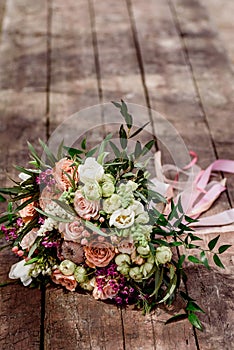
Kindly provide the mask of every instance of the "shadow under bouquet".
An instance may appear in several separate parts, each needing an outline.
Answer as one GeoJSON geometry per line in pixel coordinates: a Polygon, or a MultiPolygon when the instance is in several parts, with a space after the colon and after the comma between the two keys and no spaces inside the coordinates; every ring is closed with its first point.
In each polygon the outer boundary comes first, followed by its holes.
{"type": "Polygon", "coordinates": [[[197,313],[204,312],[188,294],[185,287],[187,278],[184,269],[186,261],[209,267],[207,255],[211,253],[217,266],[224,267],[218,256],[231,246],[224,245],[215,250],[219,236],[209,242],[207,249],[203,249],[197,242],[202,241],[201,237],[196,235],[191,225],[195,220],[184,214],[180,199],[175,202],[167,198],[167,194],[159,193],[147,167],[149,153],[156,141],[152,140],[143,145],[137,140],[133,150],[129,151],[128,142],[142,131],[144,126],[132,132],[133,120],[124,101],[115,104],[124,118],[124,122],[120,127],[118,145],[112,141],[112,134],[108,134],[99,146],[90,150],[86,150],[86,138],[82,140],[80,148],[72,148],[61,145],[57,155],[52,154],[47,145],[40,141],[46,159],[39,157],[32,145],[28,144],[31,156],[30,167],[35,169],[18,168],[20,181],[16,181],[13,187],[0,189],[1,201],[8,201],[7,212],[0,217],[1,233],[16,255],[20,257],[20,261],[12,266],[9,275],[10,279],[20,279],[24,286],[35,286],[46,285],[51,282],[64,287],[71,292],[82,290],[90,292],[95,299],[110,300],[121,307],[132,303],[147,312],[161,304],[172,305],[178,290],[185,302],[184,312],[172,317],[168,322],[188,318],[194,327],[203,329],[197,313]],[[107,147],[115,154],[111,159],[107,147]]]}

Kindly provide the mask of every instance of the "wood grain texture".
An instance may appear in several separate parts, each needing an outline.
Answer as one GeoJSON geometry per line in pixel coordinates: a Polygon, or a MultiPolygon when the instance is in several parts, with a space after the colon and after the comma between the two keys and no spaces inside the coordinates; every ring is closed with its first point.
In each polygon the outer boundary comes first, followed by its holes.
{"type": "MultiPolygon", "coordinates": [[[[28,160],[26,140],[29,140],[37,144],[37,137],[45,138],[46,88],[46,32],[47,12],[46,1],[40,0],[29,6],[29,1],[23,0],[19,1],[7,1],[5,6],[0,47],[0,109],[1,125],[0,129],[1,167],[1,186],[10,184],[8,176],[15,178],[15,173],[12,164],[27,165],[28,160]]],[[[1,306],[0,311],[1,320],[0,333],[0,348],[5,350],[16,349],[33,349],[38,350],[40,345],[41,297],[40,291],[27,289],[20,285],[9,285],[0,289],[1,306]]],[[[0,273],[1,283],[5,282],[11,265],[18,261],[9,250],[5,250],[0,253],[0,273]]]]}
{"type": "MultiPolygon", "coordinates": [[[[98,103],[123,98],[128,102],[149,106],[166,116],[164,122],[153,113],[138,113],[137,124],[153,120],[153,128],[148,128],[149,133],[155,132],[159,138],[159,146],[163,153],[164,162],[178,161],[181,165],[188,160],[178,146],[174,132],[178,132],[182,137],[187,148],[196,151],[200,156],[199,164],[205,167],[218,157],[233,158],[233,88],[231,66],[215,29],[211,24],[205,8],[200,0],[133,0],[66,0],[40,0],[33,3],[29,0],[7,0],[5,10],[1,12],[4,1],[0,1],[0,17],[3,21],[0,46],[0,148],[0,180],[2,185],[6,184],[5,166],[12,176],[11,162],[26,165],[27,161],[26,139],[34,142],[39,136],[45,139],[56,130],[58,140],[62,139],[64,134],[76,137],[88,130],[90,145],[99,144],[103,138],[104,131],[113,131],[118,114],[110,112],[109,108],[84,111],[74,116],[72,123],[62,124],[71,114],[98,103]]],[[[49,287],[46,292],[45,305],[40,293],[13,284],[1,289],[1,306],[0,347],[5,350],[12,349],[69,349],[175,350],[207,350],[231,349],[233,345],[233,275],[234,271],[233,250],[228,250],[224,256],[223,261],[227,268],[224,272],[213,265],[211,272],[188,264],[187,269],[189,281],[187,286],[191,294],[206,311],[202,318],[205,328],[204,333],[195,332],[187,321],[165,326],[164,322],[175,312],[180,312],[181,304],[179,299],[173,310],[156,309],[154,313],[145,317],[131,308],[120,310],[109,304],[96,301],[89,295],[65,292],[62,288],[49,287]],[[41,311],[42,315],[41,340],[40,335],[40,323],[41,311]],[[45,306],[45,318],[43,323],[43,310],[45,306]]],[[[228,193],[223,193],[210,212],[214,213],[230,207],[234,199],[234,187],[229,176],[228,193]]],[[[7,271],[16,260],[10,252],[4,251],[1,255],[0,274],[1,282],[7,278],[7,271]]],[[[233,243],[233,233],[222,233],[220,244],[233,243]]],[[[204,244],[214,237],[215,233],[204,236],[204,244]]],[[[143,142],[149,138],[147,133],[142,136],[143,142]]],[[[136,110],[132,105],[133,116],[136,110]]]]}
{"type": "MultiPolygon", "coordinates": [[[[211,27],[207,13],[201,3],[194,1],[172,1],[178,21],[178,28],[184,39],[184,43],[194,80],[196,83],[196,89],[210,133],[213,143],[213,147],[216,153],[219,158],[232,158],[233,150],[233,132],[231,127],[224,127],[233,125],[233,118],[232,113],[234,100],[233,99],[232,71],[224,49],[220,42],[216,32],[211,27]]],[[[233,259],[234,252],[232,247],[223,257],[224,263],[227,267],[226,274],[215,268],[210,275],[201,269],[194,273],[195,280],[191,287],[195,292],[196,296],[207,294],[210,298],[202,298],[205,309],[208,309],[209,318],[205,317],[203,318],[206,330],[204,334],[198,334],[199,343],[202,349],[231,349],[234,345],[234,341],[232,333],[229,330],[234,321],[233,312],[234,305],[232,292],[233,288],[233,274],[234,270],[233,259]],[[200,288],[195,288],[197,282],[200,288]]],[[[228,207],[228,199],[233,206],[233,185],[230,176],[224,174],[228,179],[228,198],[223,197],[224,201],[222,207],[220,199],[214,208],[214,212],[220,211],[224,204],[228,207]]],[[[233,244],[233,233],[221,234],[221,243],[225,244],[233,244]]],[[[206,242],[214,236],[206,235],[205,240],[206,242]]]]}

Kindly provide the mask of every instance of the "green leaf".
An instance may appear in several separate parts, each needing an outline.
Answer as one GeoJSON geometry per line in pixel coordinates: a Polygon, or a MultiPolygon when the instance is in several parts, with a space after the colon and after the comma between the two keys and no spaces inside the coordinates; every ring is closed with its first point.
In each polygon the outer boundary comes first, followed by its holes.
{"type": "Polygon", "coordinates": [[[28,257],[31,257],[39,245],[43,238],[41,237],[37,237],[35,241],[31,247],[28,254],[28,257]]]}
{"type": "Polygon", "coordinates": [[[5,202],[6,200],[7,199],[0,194],[0,202],[5,202]]]}
{"type": "Polygon", "coordinates": [[[189,296],[188,294],[187,294],[182,291],[180,291],[180,294],[184,300],[189,301],[193,301],[195,300],[190,297],[189,296]]]}
{"type": "Polygon", "coordinates": [[[188,315],[184,313],[185,314],[178,314],[168,319],[165,323],[165,325],[167,324],[174,323],[178,321],[180,321],[188,318],[188,315]]]}
{"type": "Polygon", "coordinates": [[[50,214],[38,208],[34,207],[36,211],[43,215],[52,219],[56,221],[68,223],[69,222],[71,222],[71,219],[66,219],[56,216],[50,214]]]}
{"type": "Polygon", "coordinates": [[[201,264],[201,262],[197,257],[190,255],[188,256],[188,260],[192,262],[197,264],[201,264]]]}
{"type": "Polygon", "coordinates": [[[168,221],[169,221],[175,218],[178,219],[177,206],[174,205],[173,201],[172,199],[171,204],[172,209],[168,216],[168,221]]]}
{"type": "Polygon", "coordinates": [[[117,158],[120,158],[121,154],[121,153],[116,145],[111,141],[109,141],[109,143],[114,153],[117,158]]]}
{"type": "Polygon", "coordinates": [[[24,265],[27,266],[25,265],[29,265],[39,260],[39,257],[35,257],[33,258],[28,261],[26,261],[24,265]]]}
{"type": "Polygon", "coordinates": [[[185,217],[184,217],[187,222],[190,223],[198,222],[200,220],[190,218],[190,217],[185,215],[185,217]]]}
{"type": "Polygon", "coordinates": [[[190,232],[189,236],[191,240],[191,241],[202,240],[203,240],[203,239],[197,236],[196,236],[191,233],[190,232]]]}
{"type": "MultiPolygon", "coordinates": [[[[5,214],[7,215],[3,215],[1,218],[0,216],[0,224],[9,222],[9,214],[5,214]]],[[[18,216],[14,215],[13,214],[12,220],[16,218],[18,216]]]]}
{"type": "Polygon", "coordinates": [[[36,161],[38,168],[42,167],[46,167],[46,164],[42,161],[40,157],[35,150],[35,149],[30,142],[27,142],[30,153],[32,158],[36,161]]]}
{"type": "Polygon", "coordinates": [[[39,142],[47,156],[49,161],[50,161],[50,165],[54,166],[54,165],[57,161],[57,159],[53,154],[45,143],[40,139],[39,138],[39,142]]]}
{"type": "Polygon", "coordinates": [[[60,200],[56,199],[52,199],[52,201],[59,205],[59,206],[69,214],[75,216],[77,216],[76,212],[72,209],[72,207],[66,203],[60,200]]]}
{"type": "Polygon", "coordinates": [[[142,127],[141,127],[134,132],[129,138],[132,138],[139,134],[150,122],[145,123],[142,127]]]}
{"type": "Polygon", "coordinates": [[[68,153],[72,158],[77,155],[83,154],[84,152],[85,151],[81,150],[75,148],[64,146],[63,147],[68,153]]]}
{"type": "Polygon", "coordinates": [[[231,245],[223,245],[221,246],[220,246],[218,250],[219,252],[219,254],[221,254],[231,247],[233,246],[231,245]]]}
{"type": "Polygon", "coordinates": [[[100,165],[104,165],[104,161],[105,159],[109,154],[109,152],[104,152],[100,154],[99,155],[97,159],[97,161],[100,165]]]}
{"type": "Polygon", "coordinates": [[[155,274],[155,288],[153,292],[150,296],[151,297],[155,295],[155,299],[157,299],[157,296],[158,292],[163,280],[163,276],[164,270],[162,266],[162,269],[157,268],[155,274]]]}
{"type": "Polygon", "coordinates": [[[119,134],[120,142],[122,149],[126,149],[127,145],[127,135],[125,130],[122,124],[119,131],[119,134]]]}
{"type": "Polygon", "coordinates": [[[163,303],[164,302],[171,296],[174,291],[176,287],[177,279],[177,275],[175,274],[172,280],[171,280],[167,290],[167,292],[163,299],[160,300],[159,303],[163,303]]]}
{"type": "Polygon", "coordinates": [[[142,151],[141,144],[139,141],[137,141],[135,147],[134,154],[135,158],[138,158],[141,154],[142,151]]]}
{"type": "Polygon", "coordinates": [[[210,267],[208,261],[208,260],[204,251],[203,250],[200,254],[200,259],[204,266],[208,269],[210,269],[210,267]]]}
{"type": "Polygon", "coordinates": [[[126,173],[121,176],[122,178],[133,177],[135,176],[135,174],[131,172],[127,172],[129,173],[126,173]]]}
{"type": "Polygon", "coordinates": [[[149,141],[143,148],[142,152],[142,156],[143,156],[149,152],[155,143],[155,141],[153,140],[149,141]]]}
{"type": "Polygon", "coordinates": [[[81,144],[81,148],[84,150],[86,150],[86,137],[82,140],[81,144]]]}
{"type": "Polygon", "coordinates": [[[212,250],[213,250],[217,243],[220,237],[220,235],[218,235],[218,236],[211,240],[208,244],[209,249],[212,250]]]}
{"type": "Polygon", "coordinates": [[[120,109],[121,108],[121,104],[117,102],[113,101],[110,102],[113,104],[114,104],[114,106],[120,109]]]}
{"type": "Polygon", "coordinates": [[[97,149],[97,147],[96,147],[92,149],[86,153],[86,158],[91,157],[96,153],[97,149]]]}
{"type": "Polygon", "coordinates": [[[133,120],[132,121],[132,116],[128,113],[128,109],[126,103],[122,100],[121,99],[122,105],[120,111],[121,113],[124,118],[128,128],[129,130],[132,126],[133,120]]]}
{"type": "Polygon", "coordinates": [[[101,229],[89,221],[85,220],[82,220],[83,224],[89,229],[98,234],[102,236],[107,237],[108,235],[104,233],[101,229]]]}
{"type": "Polygon", "coordinates": [[[198,317],[193,313],[189,313],[188,318],[188,319],[193,326],[198,329],[202,331],[203,329],[202,325],[198,317]]]}
{"type": "Polygon", "coordinates": [[[213,256],[213,260],[217,266],[224,269],[225,268],[217,254],[214,254],[213,256]]]}
{"type": "Polygon", "coordinates": [[[183,255],[185,254],[181,255],[178,261],[177,266],[178,269],[181,269],[184,261],[185,259],[185,255],[183,255]]]}
{"type": "Polygon", "coordinates": [[[101,155],[105,150],[107,143],[109,142],[113,135],[110,133],[110,135],[109,133],[101,143],[99,150],[99,153],[97,154],[101,155]]]}
{"type": "Polygon", "coordinates": [[[206,312],[193,301],[189,301],[186,307],[186,310],[188,311],[199,312],[204,313],[206,312]]]}
{"type": "Polygon", "coordinates": [[[168,242],[161,239],[154,239],[152,240],[154,244],[156,244],[169,247],[170,246],[170,242],[169,244],[168,242]]]}
{"type": "Polygon", "coordinates": [[[181,204],[181,197],[179,197],[178,202],[177,206],[178,204],[178,209],[181,214],[185,213],[184,212],[181,204]]]}
{"type": "Polygon", "coordinates": [[[171,241],[170,246],[174,247],[172,246],[180,246],[184,243],[177,241],[173,242],[172,243],[171,241]]]}
{"type": "Polygon", "coordinates": [[[37,227],[38,221],[38,217],[35,217],[33,220],[26,224],[22,230],[21,230],[19,235],[14,242],[14,246],[15,246],[20,242],[21,242],[24,236],[34,228],[37,227]]]}
{"type": "Polygon", "coordinates": [[[59,160],[63,158],[64,156],[63,150],[64,148],[64,141],[63,139],[58,148],[57,155],[57,159],[59,160]]]}

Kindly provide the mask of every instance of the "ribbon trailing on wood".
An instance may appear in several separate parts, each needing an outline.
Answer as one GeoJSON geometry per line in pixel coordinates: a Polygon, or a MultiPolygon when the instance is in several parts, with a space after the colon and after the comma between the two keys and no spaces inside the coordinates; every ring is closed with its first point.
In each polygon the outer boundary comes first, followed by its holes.
{"type": "MultiPolygon", "coordinates": [[[[234,173],[234,161],[224,159],[216,160],[204,170],[203,170],[196,164],[198,159],[197,155],[194,151],[189,153],[193,157],[190,163],[182,169],[170,164],[162,165],[161,162],[161,152],[156,152],[155,157],[156,178],[153,179],[153,182],[157,188],[157,191],[168,198],[168,204],[165,209],[165,214],[169,213],[170,209],[170,201],[172,198],[176,204],[181,197],[181,203],[186,215],[187,215],[194,219],[199,218],[201,214],[207,211],[212,205],[222,192],[226,190],[226,179],[224,178],[220,180],[210,180],[214,172],[223,172],[234,173]],[[175,177],[173,181],[165,176],[169,172],[175,172],[175,177]],[[181,176],[187,178],[180,181],[179,178],[181,176]]],[[[213,227],[213,229],[206,229],[205,233],[215,232],[214,226],[221,226],[234,224],[234,207],[233,209],[229,209],[217,214],[201,218],[198,222],[192,223],[191,226],[202,227],[213,227]]],[[[224,230],[220,230],[225,232],[234,230],[234,225],[224,230]]]]}

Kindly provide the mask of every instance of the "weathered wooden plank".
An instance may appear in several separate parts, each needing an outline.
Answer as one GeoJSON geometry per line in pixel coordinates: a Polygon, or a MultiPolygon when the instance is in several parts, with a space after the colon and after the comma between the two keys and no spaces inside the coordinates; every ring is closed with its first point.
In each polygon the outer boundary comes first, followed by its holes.
{"type": "Polygon", "coordinates": [[[129,102],[145,105],[145,101],[144,90],[142,85],[140,69],[137,61],[137,57],[135,49],[133,45],[133,41],[130,22],[125,1],[122,0],[117,2],[113,1],[93,1],[94,7],[98,52],[100,65],[101,85],[104,102],[109,102],[112,100],[119,100],[122,98],[129,102]]]}
{"type": "MultiPolygon", "coordinates": [[[[227,126],[233,125],[233,106],[234,102],[233,95],[234,88],[232,71],[224,48],[220,42],[217,34],[210,25],[209,19],[204,7],[199,1],[191,1],[187,2],[181,1],[174,1],[175,8],[179,21],[179,29],[184,37],[184,42],[188,52],[188,56],[193,72],[194,79],[195,79],[209,129],[219,158],[232,158],[233,151],[234,147],[233,142],[233,129],[227,126]]],[[[229,194],[233,199],[234,191],[232,181],[229,181],[229,194]]]]}
{"type": "MultiPolygon", "coordinates": [[[[215,159],[215,153],[213,148],[211,139],[209,135],[210,131],[206,123],[202,109],[199,108],[199,102],[192,76],[189,67],[186,63],[184,50],[177,33],[177,21],[173,25],[173,20],[165,3],[163,3],[148,1],[146,10],[148,14],[147,21],[144,21],[144,15],[140,8],[140,1],[133,3],[134,13],[138,32],[145,70],[146,77],[146,81],[152,106],[157,107],[159,111],[167,112],[169,119],[183,137],[189,149],[195,149],[201,156],[202,160],[201,164],[205,166],[215,159]],[[147,35],[150,31],[152,36],[147,35]],[[153,38],[157,38],[156,43],[153,38]],[[167,24],[171,21],[171,25],[167,24]]],[[[224,194],[212,210],[217,211],[228,208],[227,197],[224,194]]],[[[220,285],[216,280],[216,276],[211,273],[209,281],[211,286],[219,291],[220,285]]],[[[190,282],[190,286],[198,300],[201,299],[201,290],[196,288],[196,284],[190,282]]],[[[231,269],[232,263],[230,263],[231,253],[227,253],[225,260],[229,266],[227,272],[231,269]]],[[[227,302],[223,302],[223,299],[219,299],[220,303],[232,309],[230,297],[227,302]]],[[[210,308],[207,306],[206,310],[209,314],[203,318],[206,326],[209,321],[210,308]]],[[[200,274],[200,279],[206,281],[207,277],[202,268],[200,274]]],[[[210,300],[208,289],[203,295],[202,300],[210,300]]],[[[208,235],[205,239],[206,242],[215,236],[208,235]]],[[[227,326],[231,319],[229,317],[223,328],[227,326]]],[[[212,301],[214,309],[215,308],[216,298],[212,301]]],[[[229,289],[233,283],[228,279],[229,289]]],[[[210,322],[215,323],[219,316],[216,314],[216,319],[210,322]]],[[[212,332],[206,331],[206,335],[211,336],[212,332]]],[[[217,340],[218,334],[216,329],[215,338],[217,340]]],[[[223,237],[223,242],[230,243],[223,237]]],[[[198,18],[198,13],[193,16],[198,18]]],[[[194,24],[194,30],[198,29],[194,24]]],[[[219,338],[223,338],[223,333],[219,338]]]]}
{"type": "MultiPolygon", "coordinates": [[[[9,184],[8,175],[14,177],[15,173],[12,168],[12,164],[28,165],[26,139],[36,142],[38,137],[45,138],[45,126],[43,122],[46,109],[46,32],[47,12],[46,1],[41,0],[29,5],[27,0],[7,1],[4,13],[0,47],[0,105],[1,125],[0,129],[1,165],[1,186],[9,184]]],[[[0,345],[1,349],[40,349],[41,293],[37,290],[29,290],[20,285],[10,285],[0,289],[1,299],[1,308],[0,345]]],[[[17,260],[10,251],[5,250],[0,253],[0,273],[1,283],[7,281],[7,273],[11,265],[17,260]]]]}
{"type": "Polygon", "coordinates": [[[120,318],[120,312],[116,307],[94,300],[91,296],[74,293],[66,293],[61,289],[51,288],[47,290],[47,317],[46,338],[45,349],[79,349],[83,350],[90,349],[122,349],[123,345],[122,330],[118,325],[118,321],[120,318]]]}
{"type": "MultiPolygon", "coordinates": [[[[83,0],[76,1],[70,0],[66,2],[55,0],[52,7],[51,38],[51,69],[50,74],[51,80],[49,101],[50,131],[57,127],[70,115],[84,108],[98,103],[98,90],[90,18],[88,2],[83,0]]],[[[123,348],[123,342],[121,318],[120,311],[114,306],[95,301],[91,296],[74,293],[66,293],[61,289],[49,288],[46,293],[45,334],[45,349],[102,349],[123,348]]],[[[72,135],[74,129],[78,136],[83,132],[88,131],[97,125],[102,123],[101,113],[97,111],[88,115],[85,111],[75,117],[71,126],[67,125],[65,131],[63,126],[58,133],[72,135]]],[[[92,144],[98,144],[102,138],[103,128],[89,132],[89,138],[92,144]]]]}
{"type": "MultiPolygon", "coordinates": [[[[60,123],[73,114],[85,108],[95,105],[99,102],[97,91],[97,82],[92,41],[90,17],[88,10],[88,2],[84,0],[75,1],[71,0],[65,2],[58,0],[52,2],[50,11],[52,12],[51,19],[51,35],[50,44],[51,48],[50,59],[51,63],[50,78],[50,132],[52,132],[60,123]]],[[[85,120],[85,125],[87,128],[91,127],[93,121],[85,120]]],[[[79,127],[83,129],[83,120],[79,122],[79,127]]]]}
{"type": "MultiPolygon", "coordinates": [[[[103,100],[108,102],[111,100],[115,100],[119,101],[121,98],[128,102],[132,102],[141,105],[146,105],[143,85],[132,36],[131,26],[125,1],[101,1],[94,1],[94,8],[98,49],[98,54],[100,65],[100,77],[103,100]]],[[[151,316],[144,317],[141,312],[126,308],[122,313],[124,344],[123,349],[155,349],[155,343],[151,316]]],[[[107,130],[112,131],[118,127],[111,123],[122,123],[119,115],[109,108],[109,112],[104,110],[104,122],[111,125],[106,127],[107,130]]],[[[136,107],[138,117],[134,111],[134,107],[131,111],[134,117],[134,121],[138,126],[149,121],[149,117],[148,113],[140,114],[136,107]]],[[[142,142],[145,137],[141,137],[142,142]]]]}
{"type": "MultiPolygon", "coordinates": [[[[232,128],[229,126],[232,125],[233,95],[232,73],[225,51],[220,43],[217,33],[212,29],[205,8],[197,1],[173,1],[175,13],[178,19],[178,28],[183,38],[189,60],[199,96],[217,155],[220,158],[233,158],[233,152],[232,128]]],[[[234,341],[230,326],[233,322],[233,296],[230,290],[233,290],[233,248],[224,255],[223,260],[228,269],[225,274],[217,270],[212,274],[208,276],[200,270],[195,276],[199,276],[196,281],[199,285],[201,289],[199,289],[212,296],[208,299],[204,298],[204,306],[209,309],[210,319],[204,318],[206,329],[205,335],[198,334],[200,346],[205,349],[228,349],[233,347],[234,341]],[[203,278],[208,282],[205,285],[203,278]],[[207,335],[209,339],[207,342],[207,335]]],[[[222,234],[221,242],[233,244],[233,233],[222,234]]],[[[233,205],[233,187],[231,177],[228,183],[229,197],[233,205]]],[[[220,210],[219,201],[215,210],[220,210]]],[[[199,293],[197,288],[195,294],[199,293]]],[[[207,236],[206,241],[211,237],[207,236]]],[[[227,198],[226,202],[228,206],[227,198]]]]}
{"type": "Polygon", "coordinates": [[[234,62],[234,46],[233,37],[234,25],[233,20],[234,4],[232,0],[225,1],[225,7],[222,0],[207,0],[204,4],[206,8],[210,18],[211,26],[215,27],[221,40],[223,45],[226,49],[230,60],[233,65],[234,62]]]}

